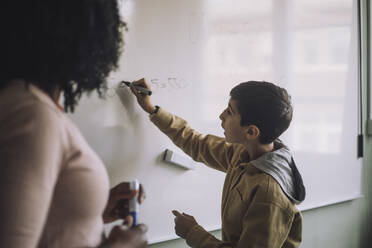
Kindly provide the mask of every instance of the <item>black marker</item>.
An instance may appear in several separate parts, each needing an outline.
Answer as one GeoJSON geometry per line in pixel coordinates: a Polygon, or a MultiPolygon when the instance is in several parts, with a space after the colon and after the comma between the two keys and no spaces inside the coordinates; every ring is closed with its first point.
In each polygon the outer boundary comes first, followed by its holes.
{"type": "MultiPolygon", "coordinates": [[[[151,91],[146,88],[140,86],[134,85],[133,86],[133,87],[137,89],[141,94],[151,95],[152,93],[152,91],[151,91]]],[[[128,87],[132,86],[132,84],[131,82],[125,81],[121,81],[120,83],[121,85],[124,84],[128,86],[128,87]]]]}

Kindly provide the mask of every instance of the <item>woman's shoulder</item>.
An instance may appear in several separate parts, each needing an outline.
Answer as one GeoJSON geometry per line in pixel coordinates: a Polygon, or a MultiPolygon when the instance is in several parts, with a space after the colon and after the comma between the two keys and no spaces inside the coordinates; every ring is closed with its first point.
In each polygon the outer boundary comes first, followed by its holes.
{"type": "Polygon", "coordinates": [[[37,87],[32,84],[27,84],[22,81],[15,81],[5,88],[0,91],[0,107],[3,119],[6,115],[6,114],[20,117],[25,116],[29,116],[35,118],[48,118],[51,120],[62,117],[62,113],[57,106],[53,101],[47,94],[37,87]]]}
{"type": "Polygon", "coordinates": [[[20,137],[24,140],[28,138],[34,138],[42,133],[43,137],[46,133],[51,139],[58,138],[65,130],[66,119],[63,112],[59,110],[50,97],[33,85],[27,85],[21,82],[17,82],[0,91],[0,123],[2,136],[9,141],[15,137],[20,137]]]}

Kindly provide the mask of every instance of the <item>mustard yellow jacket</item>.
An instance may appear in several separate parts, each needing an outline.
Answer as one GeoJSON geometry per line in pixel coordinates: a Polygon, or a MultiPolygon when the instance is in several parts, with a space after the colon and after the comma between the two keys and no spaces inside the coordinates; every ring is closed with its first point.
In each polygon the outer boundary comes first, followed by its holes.
{"type": "Polygon", "coordinates": [[[301,242],[302,224],[302,215],[287,197],[274,178],[253,166],[249,161],[249,157],[243,145],[227,143],[224,138],[209,135],[203,136],[189,127],[185,120],[171,114],[160,108],[158,113],[150,116],[151,121],[179,147],[196,161],[202,162],[208,166],[226,173],[223,191],[221,208],[222,222],[222,241],[218,239],[198,225],[191,229],[186,237],[186,241],[189,246],[196,248],[261,248],[265,247],[272,248],[280,247],[291,248],[299,247],[301,242]]]}

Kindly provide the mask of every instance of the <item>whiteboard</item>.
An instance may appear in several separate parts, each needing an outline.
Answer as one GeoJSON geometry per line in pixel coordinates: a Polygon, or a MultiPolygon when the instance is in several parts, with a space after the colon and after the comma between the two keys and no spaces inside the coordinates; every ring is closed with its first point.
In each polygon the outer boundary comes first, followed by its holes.
{"type": "Polygon", "coordinates": [[[192,127],[201,132],[223,136],[218,116],[228,103],[230,88],[241,82],[251,80],[271,81],[287,88],[292,97],[295,112],[291,127],[282,137],[295,154],[296,163],[303,176],[307,191],[307,198],[299,209],[307,209],[353,198],[361,194],[361,161],[357,160],[356,151],[358,114],[357,110],[356,43],[353,0],[321,1],[308,0],[296,1],[265,1],[241,0],[232,2],[227,0],[129,0],[120,2],[122,14],[130,29],[124,34],[125,46],[119,69],[109,77],[109,88],[105,100],[101,100],[94,94],[81,100],[76,111],[71,117],[92,147],[99,155],[107,167],[112,186],[124,180],[139,179],[146,188],[147,198],[140,208],[140,220],[149,226],[148,236],[150,243],[175,238],[172,210],[176,209],[192,215],[207,231],[220,228],[220,206],[224,174],[199,164],[195,170],[185,170],[162,162],[163,152],[167,149],[183,154],[176,146],[149,121],[149,116],[139,108],[129,91],[122,91],[120,99],[115,89],[119,80],[135,80],[144,77],[149,81],[153,91],[152,102],[186,119],[192,127]]]}

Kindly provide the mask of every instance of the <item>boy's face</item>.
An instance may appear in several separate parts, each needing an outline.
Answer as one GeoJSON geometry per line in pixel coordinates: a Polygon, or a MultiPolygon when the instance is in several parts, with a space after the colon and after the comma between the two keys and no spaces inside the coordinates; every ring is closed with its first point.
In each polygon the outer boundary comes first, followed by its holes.
{"type": "Polygon", "coordinates": [[[244,128],[240,125],[241,119],[241,117],[238,111],[237,105],[236,101],[230,98],[227,108],[221,113],[219,117],[222,121],[221,125],[225,132],[224,133],[227,142],[232,143],[239,143],[243,144],[246,140],[246,136],[244,128]]]}

